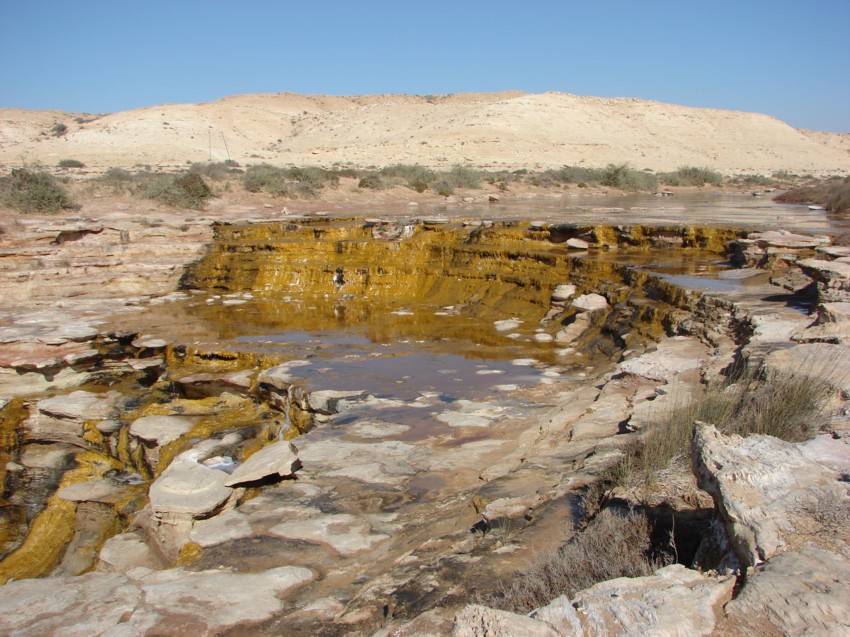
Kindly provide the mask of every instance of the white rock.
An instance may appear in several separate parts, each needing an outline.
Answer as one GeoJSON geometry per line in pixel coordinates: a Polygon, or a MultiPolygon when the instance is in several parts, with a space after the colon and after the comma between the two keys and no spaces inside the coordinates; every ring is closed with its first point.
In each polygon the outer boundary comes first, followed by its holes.
{"type": "Polygon", "coordinates": [[[390,537],[383,534],[372,534],[370,525],[362,518],[347,514],[323,514],[317,517],[305,520],[290,521],[279,524],[269,529],[269,534],[286,538],[303,540],[309,542],[327,544],[340,555],[349,556],[371,549],[377,544],[390,537]]]}
{"type": "Polygon", "coordinates": [[[149,494],[150,503],[155,515],[160,517],[170,515],[187,515],[196,518],[205,517],[220,508],[231,497],[233,490],[224,484],[231,477],[226,473],[208,468],[181,455],[174,460],[151,486],[149,494]]]}
{"type": "Polygon", "coordinates": [[[577,290],[576,286],[572,284],[561,284],[556,286],[552,293],[551,298],[552,302],[565,302],[574,296],[577,290]]]}
{"type": "Polygon", "coordinates": [[[251,456],[242,464],[236,468],[226,482],[225,486],[234,487],[261,480],[265,478],[274,476],[282,478],[292,476],[300,466],[296,448],[291,442],[282,440],[265,447],[251,456]]]}
{"type": "Polygon", "coordinates": [[[591,294],[584,294],[574,299],[571,305],[579,311],[582,312],[589,312],[605,310],[609,308],[609,305],[604,296],[593,293],[591,294]]]}
{"type": "Polygon", "coordinates": [[[590,245],[587,241],[577,238],[571,238],[567,240],[566,244],[569,248],[579,250],[585,250],[589,249],[590,245]]]}

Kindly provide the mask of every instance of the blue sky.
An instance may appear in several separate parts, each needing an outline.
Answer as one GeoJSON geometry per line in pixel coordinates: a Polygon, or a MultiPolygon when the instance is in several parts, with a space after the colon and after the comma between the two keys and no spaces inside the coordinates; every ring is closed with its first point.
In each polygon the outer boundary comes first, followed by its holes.
{"type": "Polygon", "coordinates": [[[231,94],[284,91],[344,95],[383,93],[434,94],[515,89],[530,92],[560,91],[582,95],[641,98],[686,105],[768,113],[801,128],[850,133],[850,0],[766,1],[757,0],[581,1],[424,0],[409,1],[133,0],[92,1],[0,0],[0,106],[96,113],[114,112],[148,105],[208,101],[231,94]]]}

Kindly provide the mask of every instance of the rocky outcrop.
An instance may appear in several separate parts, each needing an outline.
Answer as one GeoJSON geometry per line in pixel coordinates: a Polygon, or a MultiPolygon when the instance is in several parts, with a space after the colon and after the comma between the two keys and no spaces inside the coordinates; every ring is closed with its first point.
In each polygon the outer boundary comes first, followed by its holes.
{"type": "Polygon", "coordinates": [[[819,301],[824,303],[837,302],[850,302],[850,263],[843,262],[838,260],[830,261],[812,258],[797,261],[797,266],[801,268],[803,272],[816,281],[819,301]]]}

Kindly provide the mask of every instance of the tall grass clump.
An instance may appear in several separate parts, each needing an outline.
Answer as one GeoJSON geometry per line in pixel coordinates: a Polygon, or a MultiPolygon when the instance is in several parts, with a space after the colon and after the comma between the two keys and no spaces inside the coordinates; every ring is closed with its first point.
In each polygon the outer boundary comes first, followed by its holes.
{"type": "Polygon", "coordinates": [[[64,209],[72,209],[76,207],[70,195],[58,180],[54,176],[37,166],[25,167],[11,170],[11,174],[0,179],[0,200],[4,205],[23,213],[39,213],[54,214],[64,209]]]}
{"type": "Polygon", "coordinates": [[[657,185],[657,180],[656,176],[650,173],[635,170],[624,164],[619,165],[609,164],[603,172],[599,183],[604,186],[625,190],[633,191],[648,190],[654,190],[657,185]]]}
{"type": "MultiPolygon", "coordinates": [[[[611,468],[606,478],[611,484],[625,487],[653,485],[665,471],[677,467],[684,468],[689,458],[695,420],[715,425],[722,433],[746,436],[757,434],[768,435],[792,442],[806,441],[814,436],[821,422],[830,397],[830,386],[811,368],[793,374],[767,373],[749,375],[732,382],[706,388],[699,396],[681,400],[672,395],[669,406],[660,407],[654,422],[630,445],[624,449],[624,455],[618,464],[611,468]]],[[[824,361],[823,373],[828,374],[836,361],[824,361]]]]}
{"type": "Polygon", "coordinates": [[[134,193],[138,196],[153,200],[170,207],[185,209],[202,209],[214,194],[212,190],[198,173],[190,172],[175,176],[153,176],[137,186],[134,193]]]}
{"type": "Polygon", "coordinates": [[[723,177],[721,173],[704,167],[684,166],[679,168],[674,172],[661,174],[661,179],[665,184],[673,186],[704,186],[707,184],[719,186],[723,184],[723,177]]]}
{"type": "Polygon", "coordinates": [[[644,515],[633,511],[624,514],[605,508],[589,525],[575,534],[569,542],[552,552],[535,555],[527,569],[517,573],[510,585],[503,588],[482,602],[494,607],[525,614],[561,595],[573,596],[578,592],[600,582],[620,577],[636,577],[648,575],[666,563],[651,555],[650,537],[651,533],[650,523],[644,515]]]}
{"type": "Polygon", "coordinates": [[[845,177],[844,179],[830,186],[827,194],[826,205],[827,210],[834,212],[838,212],[850,209],[850,177],[845,177]]]}

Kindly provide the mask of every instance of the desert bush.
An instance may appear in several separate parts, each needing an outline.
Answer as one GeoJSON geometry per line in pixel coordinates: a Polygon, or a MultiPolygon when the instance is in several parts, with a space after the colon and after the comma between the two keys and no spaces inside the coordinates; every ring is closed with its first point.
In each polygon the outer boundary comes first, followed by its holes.
{"type": "Polygon", "coordinates": [[[175,176],[154,176],[140,183],[135,190],[136,195],[144,198],[151,199],[168,206],[176,208],[190,208],[201,209],[214,194],[210,188],[199,174],[190,172],[175,176]]]}
{"type": "Polygon", "coordinates": [[[84,163],[78,160],[70,159],[64,159],[59,161],[58,167],[63,168],[81,168],[86,167],[84,163]]]}
{"type": "Polygon", "coordinates": [[[477,189],[481,187],[482,172],[471,168],[460,165],[454,165],[451,170],[444,174],[444,178],[456,188],[477,189]]]}
{"type": "Polygon", "coordinates": [[[664,183],[673,186],[703,186],[707,184],[716,185],[723,185],[723,176],[718,172],[704,167],[684,166],[679,168],[674,172],[661,174],[661,179],[664,183]]]}
{"type": "Polygon", "coordinates": [[[285,171],[281,168],[273,166],[269,164],[265,163],[247,168],[243,177],[243,185],[246,190],[250,192],[259,192],[264,191],[274,196],[279,196],[287,194],[286,179],[285,171]]]}
{"type": "Polygon", "coordinates": [[[54,214],[63,209],[71,209],[75,207],[72,199],[63,186],[54,176],[37,166],[25,167],[11,170],[10,175],[0,179],[0,198],[4,205],[24,213],[41,213],[54,214]]]}
{"type": "Polygon", "coordinates": [[[600,184],[609,187],[632,191],[645,190],[654,190],[658,184],[655,175],[633,169],[624,164],[619,165],[609,164],[604,171],[600,180],[600,184]]]}
{"type": "Polygon", "coordinates": [[[257,192],[264,191],[274,196],[300,197],[311,198],[318,196],[322,189],[327,185],[334,187],[339,184],[339,177],[336,173],[316,167],[296,167],[284,169],[266,163],[249,167],[245,172],[243,179],[243,186],[250,192],[257,192]]]}
{"type": "Polygon", "coordinates": [[[50,131],[54,136],[58,137],[62,136],[66,134],[68,129],[67,125],[60,123],[56,123],[51,127],[50,131]]]}
{"type": "Polygon", "coordinates": [[[191,164],[189,168],[189,172],[198,174],[207,177],[216,181],[224,180],[233,174],[242,172],[237,162],[230,160],[222,162],[199,163],[197,162],[191,164]]]}
{"type": "Polygon", "coordinates": [[[442,196],[449,196],[455,193],[454,186],[449,180],[445,179],[439,179],[433,183],[431,187],[438,194],[442,196]]]}
{"type": "Polygon", "coordinates": [[[563,593],[571,597],[577,592],[599,582],[621,577],[635,577],[648,575],[665,563],[652,557],[650,542],[651,530],[649,522],[645,516],[634,511],[623,514],[606,508],[585,528],[577,533],[568,543],[549,553],[535,554],[528,568],[518,573],[510,585],[496,592],[491,598],[482,601],[494,607],[524,614],[548,603],[563,593]]]}
{"type": "Polygon", "coordinates": [[[376,173],[372,173],[362,177],[358,183],[358,188],[364,189],[381,190],[385,188],[386,186],[385,182],[381,179],[380,175],[376,173]]]}

